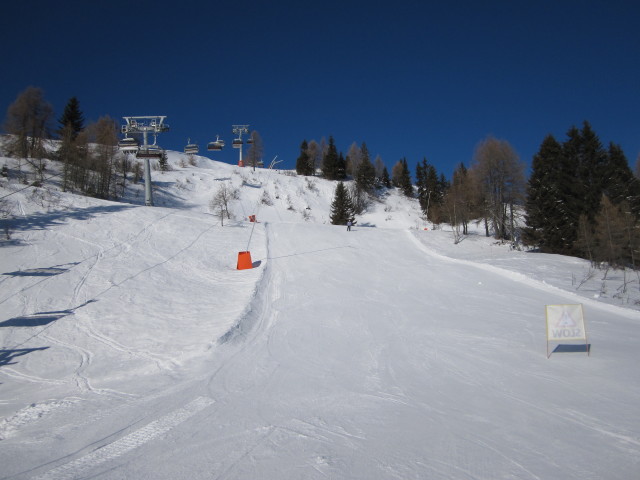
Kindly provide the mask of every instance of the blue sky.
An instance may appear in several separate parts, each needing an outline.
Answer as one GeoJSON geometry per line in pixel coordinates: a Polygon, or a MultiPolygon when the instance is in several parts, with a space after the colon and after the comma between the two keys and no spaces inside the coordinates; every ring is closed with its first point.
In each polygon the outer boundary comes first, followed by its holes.
{"type": "Polygon", "coordinates": [[[0,21],[0,42],[4,66],[0,88],[0,114],[4,117],[7,108],[28,85],[41,86],[58,119],[70,97],[76,96],[88,122],[107,114],[121,122],[122,116],[165,115],[171,130],[157,139],[164,148],[181,150],[189,137],[199,143],[205,156],[229,163],[237,163],[238,151],[228,147],[221,152],[206,152],[206,144],[218,134],[231,145],[231,124],[249,124],[263,139],[267,163],[277,154],[283,168],[294,168],[301,141],[333,136],[339,149],[346,154],[352,142],[366,142],[373,159],[378,154],[389,167],[405,156],[412,171],[424,157],[449,178],[456,164],[470,165],[476,145],[490,134],[508,141],[528,165],[548,132],[562,142],[569,127],[589,121],[605,146],[611,141],[621,145],[633,169],[640,150],[640,1],[583,1],[349,1],[297,2],[283,1],[209,2],[121,1],[56,3],[24,0],[3,6],[0,21]]]}

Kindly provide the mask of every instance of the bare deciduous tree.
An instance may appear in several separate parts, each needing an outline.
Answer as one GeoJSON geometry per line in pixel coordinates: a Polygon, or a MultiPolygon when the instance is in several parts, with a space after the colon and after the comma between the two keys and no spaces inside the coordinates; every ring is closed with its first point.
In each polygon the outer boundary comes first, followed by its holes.
{"type": "Polygon", "coordinates": [[[8,108],[4,128],[6,132],[14,136],[7,147],[9,154],[24,160],[33,168],[37,182],[43,181],[45,164],[44,160],[45,156],[44,142],[50,135],[50,122],[53,116],[53,107],[44,100],[44,94],[42,89],[32,86],[24,90],[8,108]]]}
{"type": "Polygon", "coordinates": [[[524,165],[520,160],[516,152],[507,141],[494,138],[490,136],[477,146],[474,157],[473,173],[479,186],[482,197],[486,230],[488,235],[488,223],[492,225],[495,238],[515,240],[515,205],[522,201],[524,197],[525,185],[524,165]]]}
{"type": "Polygon", "coordinates": [[[462,163],[454,170],[452,183],[445,196],[443,204],[443,208],[447,215],[448,221],[454,229],[455,242],[458,243],[463,236],[468,234],[468,225],[474,215],[474,208],[477,202],[475,194],[477,190],[474,184],[474,178],[467,170],[462,163]]]}
{"type": "Polygon", "coordinates": [[[264,148],[262,140],[260,134],[255,130],[251,132],[251,145],[247,153],[247,165],[252,166],[254,171],[255,171],[256,166],[262,166],[263,162],[262,160],[264,153],[264,148]]]}
{"type": "Polygon", "coordinates": [[[346,159],[346,171],[347,175],[355,176],[359,166],[362,160],[362,153],[361,149],[356,142],[353,142],[348,151],[346,159]]]}
{"type": "Polygon", "coordinates": [[[215,192],[209,204],[210,210],[219,217],[222,225],[224,224],[224,218],[230,219],[231,217],[229,210],[229,207],[232,201],[238,198],[239,194],[237,190],[232,188],[226,183],[222,183],[215,192]]]}
{"type": "Polygon", "coordinates": [[[317,169],[320,168],[321,163],[323,155],[322,147],[315,140],[311,140],[308,144],[307,153],[312,171],[312,175],[316,175],[317,169]]]}

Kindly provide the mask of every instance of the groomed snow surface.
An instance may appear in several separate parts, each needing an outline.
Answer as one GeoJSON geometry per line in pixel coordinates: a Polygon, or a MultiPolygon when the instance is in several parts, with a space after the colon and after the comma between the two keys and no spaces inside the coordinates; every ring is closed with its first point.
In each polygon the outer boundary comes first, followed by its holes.
{"type": "MultiPolygon", "coordinates": [[[[155,207],[144,207],[142,185],[130,185],[124,204],[64,194],[50,185],[46,194],[27,189],[9,196],[15,217],[0,245],[0,479],[580,479],[638,479],[640,472],[640,286],[633,272],[593,270],[581,259],[513,250],[482,235],[482,226],[456,245],[450,227],[435,230],[421,218],[417,204],[391,192],[370,207],[350,233],[328,221],[335,183],[275,171],[243,169],[195,156],[197,166],[185,165],[181,154],[170,153],[173,172],[153,172],[155,207]],[[547,358],[544,305],[583,303],[589,346],[552,344],[547,358]],[[208,209],[212,194],[223,184],[239,190],[232,220],[221,221],[208,209]],[[238,252],[250,250],[254,269],[236,270],[238,252]],[[253,213],[260,223],[245,221],[253,213]]],[[[0,197],[22,187],[3,179],[0,197]]],[[[12,158],[0,160],[13,168],[12,158]]]]}

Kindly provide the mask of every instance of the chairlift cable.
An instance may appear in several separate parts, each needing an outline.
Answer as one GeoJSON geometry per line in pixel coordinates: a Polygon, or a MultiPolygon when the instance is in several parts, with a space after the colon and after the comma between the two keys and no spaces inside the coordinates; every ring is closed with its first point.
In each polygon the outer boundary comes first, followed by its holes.
{"type": "MultiPolygon", "coordinates": [[[[33,185],[28,185],[18,190],[12,192],[8,194],[1,197],[0,196],[0,200],[12,195],[16,193],[18,193],[29,188],[38,188],[38,187],[32,184],[33,185]]],[[[55,174],[43,179],[43,182],[55,177],[61,176],[63,172],[60,173],[56,174],[55,174]]]]}
{"type": "MultiPolygon", "coordinates": [[[[247,247],[245,251],[249,251],[249,247],[252,237],[255,226],[257,222],[257,216],[259,212],[261,204],[261,200],[260,198],[257,202],[256,211],[256,221],[252,222],[253,223],[252,227],[247,244],[247,247]]],[[[269,168],[269,172],[267,178],[264,185],[268,185],[273,169],[274,162],[277,157],[277,155],[276,155],[269,168]]],[[[276,208],[275,206],[276,210],[277,212],[277,206],[276,208]]],[[[264,192],[264,188],[263,186],[263,190],[264,192]]],[[[245,211],[245,215],[246,217],[246,213],[245,211]]]]}

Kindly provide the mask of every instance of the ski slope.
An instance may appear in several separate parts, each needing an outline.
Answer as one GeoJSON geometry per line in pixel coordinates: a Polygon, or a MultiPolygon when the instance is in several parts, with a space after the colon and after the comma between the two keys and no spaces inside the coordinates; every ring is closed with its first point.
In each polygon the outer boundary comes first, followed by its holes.
{"type": "Polygon", "coordinates": [[[340,479],[631,479],[640,471],[640,376],[638,372],[640,312],[608,296],[570,285],[572,276],[579,277],[585,262],[565,257],[516,252],[475,235],[454,246],[449,231],[416,230],[413,206],[375,206],[351,231],[324,223],[331,185],[318,181],[315,191],[296,178],[265,171],[239,182],[231,167],[193,169],[189,188],[170,189],[186,172],[168,174],[158,198],[168,204],[152,208],[66,196],[67,207],[44,211],[20,195],[22,215],[9,242],[2,243],[0,290],[0,479],[144,478],[163,479],[329,478],[340,479]],[[584,303],[591,352],[565,351],[546,356],[544,304],[584,303]],[[213,186],[224,178],[244,189],[235,220],[224,225],[205,208],[213,186]],[[255,269],[237,271],[236,252],[246,250],[248,239],[255,269]],[[255,202],[265,189],[273,193],[274,208],[255,202]],[[258,211],[259,224],[243,221],[249,211],[258,211]],[[296,204],[293,211],[284,204],[287,195],[296,204]],[[301,217],[308,206],[314,218],[301,217]]]}

